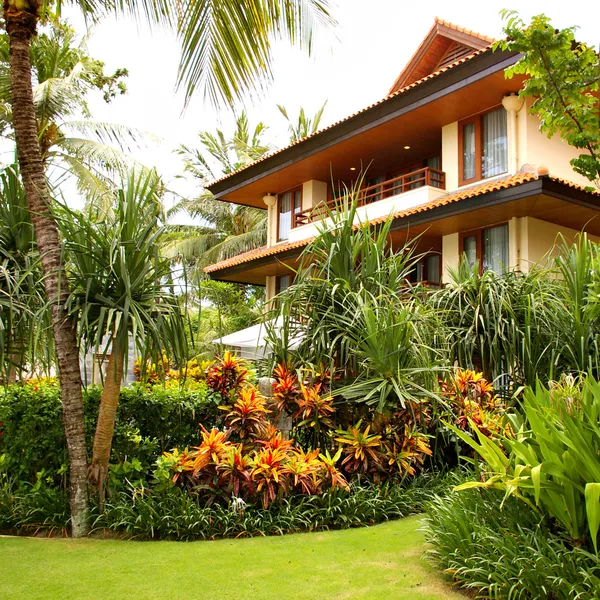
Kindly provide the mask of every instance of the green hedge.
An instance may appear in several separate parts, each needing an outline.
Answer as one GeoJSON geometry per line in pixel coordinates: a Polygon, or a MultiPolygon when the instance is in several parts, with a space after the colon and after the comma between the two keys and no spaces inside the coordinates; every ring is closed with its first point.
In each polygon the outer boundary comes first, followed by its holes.
{"type": "MultiPolygon", "coordinates": [[[[150,467],[160,453],[173,448],[196,444],[199,438],[198,427],[200,423],[210,428],[218,417],[217,403],[204,386],[191,390],[158,386],[148,389],[140,384],[121,390],[111,462],[139,460],[145,470],[150,467]]],[[[3,467],[10,476],[24,482],[35,483],[38,473],[55,480],[66,475],[67,453],[62,421],[60,390],[56,384],[42,382],[10,385],[0,390],[0,455],[5,455],[3,467]]],[[[101,388],[93,387],[84,392],[84,396],[87,439],[91,450],[99,403],[101,388]]]]}

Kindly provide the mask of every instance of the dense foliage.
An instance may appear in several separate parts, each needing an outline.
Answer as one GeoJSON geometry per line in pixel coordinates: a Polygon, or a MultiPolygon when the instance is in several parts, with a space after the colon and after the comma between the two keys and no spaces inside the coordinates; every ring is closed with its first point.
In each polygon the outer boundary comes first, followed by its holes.
{"type": "Polygon", "coordinates": [[[523,74],[527,75],[519,96],[534,98],[531,111],[540,117],[541,129],[550,137],[556,133],[570,145],[581,150],[581,154],[570,162],[574,170],[600,187],[600,126],[598,118],[600,107],[598,96],[599,86],[599,58],[594,46],[576,39],[576,28],[555,29],[549,18],[544,15],[534,16],[530,24],[525,24],[514,11],[502,11],[507,21],[505,28],[506,39],[496,43],[496,47],[521,54],[519,61],[507,70],[507,77],[523,74]]]}
{"type": "Polygon", "coordinates": [[[427,506],[426,538],[431,545],[428,556],[463,586],[485,598],[525,600],[543,598],[558,600],[593,600],[600,595],[600,560],[594,555],[578,547],[573,547],[567,539],[542,521],[538,512],[512,497],[507,499],[500,508],[502,494],[494,490],[471,490],[437,498],[427,506]]]}
{"type": "Polygon", "coordinates": [[[476,451],[485,462],[482,480],[462,485],[459,489],[477,486],[491,487],[502,490],[506,497],[514,496],[529,504],[539,507],[541,514],[558,523],[574,545],[597,550],[597,540],[600,523],[600,411],[600,385],[591,376],[579,385],[570,377],[546,390],[541,384],[536,391],[526,390],[519,409],[507,415],[506,428],[495,433],[491,438],[482,431],[481,426],[471,421],[477,440],[456,429],[457,434],[476,451]]]}
{"type": "MultiPolygon", "coordinates": [[[[140,385],[121,389],[111,461],[116,465],[128,462],[139,461],[142,476],[160,453],[178,445],[187,446],[197,439],[199,421],[210,424],[217,418],[217,403],[213,401],[204,384],[198,384],[197,389],[190,390],[158,385],[149,388],[140,385]]],[[[38,473],[54,484],[65,483],[67,456],[61,413],[60,389],[54,381],[37,380],[29,383],[10,385],[0,391],[0,454],[3,458],[4,471],[23,483],[36,483],[38,473]]],[[[89,388],[84,395],[88,444],[91,448],[101,392],[101,388],[89,388]]]]}

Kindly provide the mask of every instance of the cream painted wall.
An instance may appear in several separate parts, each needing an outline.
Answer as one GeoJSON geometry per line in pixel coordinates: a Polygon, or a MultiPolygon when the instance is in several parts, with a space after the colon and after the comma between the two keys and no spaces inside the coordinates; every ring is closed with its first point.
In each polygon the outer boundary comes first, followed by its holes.
{"type": "MultiPolygon", "coordinates": [[[[579,232],[576,230],[531,217],[524,217],[516,220],[522,222],[520,246],[519,250],[520,256],[519,268],[525,272],[533,265],[539,262],[544,262],[552,257],[554,253],[552,251],[557,241],[558,234],[560,234],[569,242],[573,242],[576,236],[579,232]]],[[[599,241],[600,237],[591,235],[588,237],[593,241],[599,241]]]]}
{"type": "Polygon", "coordinates": [[[448,270],[457,268],[459,264],[459,234],[457,233],[446,235],[442,237],[442,262],[443,266],[442,275],[442,283],[449,283],[450,281],[448,270]]]}
{"type": "Polygon", "coordinates": [[[458,136],[458,121],[442,127],[442,169],[446,175],[446,190],[451,192],[458,188],[458,163],[459,159],[458,136]]]}
{"type": "MultiPolygon", "coordinates": [[[[519,166],[526,164],[539,165],[546,167],[552,176],[563,178],[583,186],[587,186],[591,183],[582,176],[574,172],[570,164],[570,160],[577,157],[581,152],[561,140],[557,133],[550,139],[540,131],[540,121],[536,116],[527,112],[532,102],[528,100],[526,106],[519,112],[518,119],[526,118],[526,141],[521,137],[520,142],[524,147],[519,149],[519,166]]],[[[523,135],[522,126],[518,131],[523,135]]]]}
{"type": "Polygon", "coordinates": [[[319,203],[327,201],[327,183],[325,182],[315,180],[311,180],[303,183],[302,206],[302,210],[307,210],[319,204],[319,203]]]}

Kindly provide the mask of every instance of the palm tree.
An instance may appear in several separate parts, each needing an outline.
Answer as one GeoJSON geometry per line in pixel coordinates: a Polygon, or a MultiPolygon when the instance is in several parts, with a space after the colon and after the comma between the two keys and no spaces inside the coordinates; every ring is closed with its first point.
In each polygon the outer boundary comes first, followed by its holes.
{"type": "Polygon", "coordinates": [[[318,131],[321,120],[327,101],[325,101],[312,118],[308,117],[303,107],[300,108],[298,116],[295,123],[289,117],[287,109],[281,105],[276,106],[288,122],[288,129],[290,136],[290,142],[293,143],[301,140],[318,131]]]}
{"type": "MultiPolygon", "coordinates": [[[[127,74],[126,69],[117,69],[113,75],[105,74],[103,62],[89,57],[84,40],[77,45],[75,30],[54,18],[46,31],[35,37],[31,45],[31,61],[36,85],[32,89],[38,126],[41,151],[47,174],[57,185],[65,176],[74,176],[80,192],[90,200],[100,201],[111,195],[113,185],[110,178],[127,172],[136,163],[127,153],[133,146],[145,141],[146,135],[128,126],[92,121],[86,99],[88,92],[94,89],[102,92],[106,101],[110,102],[115,96],[127,91],[123,79],[127,74]]],[[[0,35],[0,135],[13,138],[10,98],[9,40],[7,35],[0,35]]]]}
{"type": "Polygon", "coordinates": [[[80,346],[110,355],[101,398],[90,471],[90,482],[98,488],[102,504],[123,372],[128,359],[129,338],[133,338],[137,353],[144,358],[151,355],[155,363],[164,351],[177,362],[187,357],[185,321],[172,285],[170,260],[159,255],[159,240],[164,231],[163,211],[159,196],[162,186],[155,172],[131,172],[123,188],[117,190],[115,207],[100,219],[95,215],[68,212],[60,223],[69,259],[68,270],[72,293],[67,303],[71,317],[79,324],[80,346]]]}
{"type": "MultiPolygon", "coordinates": [[[[171,215],[185,210],[191,217],[202,219],[203,225],[174,226],[164,241],[163,250],[167,256],[181,258],[186,261],[194,263],[196,275],[201,273],[201,267],[230,257],[262,245],[266,242],[267,224],[266,210],[236,205],[216,200],[208,190],[204,190],[198,198],[180,200],[170,211],[171,215]]],[[[246,113],[243,111],[237,119],[235,133],[229,138],[218,128],[215,133],[204,131],[199,133],[200,147],[193,149],[182,144],[177,151],[184,159],[184,170],[189,173],[203,185],[220,176],[229,174],[268,153],[273,147],[263,142],[262,137],[267,128],[261,121],[251,131],[246,113]]]]}
{"type": "Polygon", "coordinates": [[[16,378],[17,371],[21,371],[26,363],[33,367],[41,358],[47,365],[50,361],[50,345],[46,336],[49,326],[43,291],[38,252],[35,243],[34,234],[17,168],[13,164],[0,172],[0,360],[5,378],[10,381],[16,378]]]}
{"type": "MultiPolygon", "coordinates": [[[[200,84],[213,99],[219,98],[232,101],[259,81],[271,77],[272,36],[288,36],[291,41],[310,46],[315,21],[331,23],[328,0],[250,0],[240,3],[223,0],[204,0],[174,3],[167,0],[142,0],[104,4],[86,0],[77,3],[88,19],[99,18],[104,7],[114,8],[116,12],[141,16],[150,22],[159,22],[176,26],[181,42],[180,85],[184,86],[188,99],[200,84]]],[[[30,50],[31,39],[35,36],[42,9],[46,12],[50,8],[37,0],[4,0],[4,25],[9,37],[12,118],[22,179],[41,258],[46,293],[52,309],[53,330],[63,406],[63,416],[70,463],[71,518],[73,536],[83,535],[88,531],[87,468],[81,378],[75,326],[71,317],[65,315],[64,306],[69,290],[61,258],[61,249],[56,222],[50,210],[51,202],[45,177],[33,96],[30,50]]]]}

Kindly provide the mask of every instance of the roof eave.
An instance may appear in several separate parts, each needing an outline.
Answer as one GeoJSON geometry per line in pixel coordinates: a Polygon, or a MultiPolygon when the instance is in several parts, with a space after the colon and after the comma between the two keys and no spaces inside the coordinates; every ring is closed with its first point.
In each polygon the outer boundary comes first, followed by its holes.
{"type": "MultiPolygon", "coordinates": [[[[207,186],[217,199],[305,158],[313,155],[329,147],[400,116],[432,101],[506,68],[515,62],[518,54],[504,51],[493,52],[489,49],[433,77],[397,93],[365,110],[329,128],[285,149],[248,166],[241,171],[207,186]]],[[[263,190],[267,193],[274,190],[263,190]]]]}

